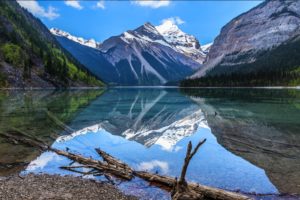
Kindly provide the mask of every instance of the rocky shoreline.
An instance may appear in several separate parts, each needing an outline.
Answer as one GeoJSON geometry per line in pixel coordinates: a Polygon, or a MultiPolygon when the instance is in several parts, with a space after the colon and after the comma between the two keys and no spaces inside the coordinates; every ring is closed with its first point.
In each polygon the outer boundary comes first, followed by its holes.
{"type": "Polygon", "coordinates": [[[9,177],[4,177],[0,178],[0,199],[5,200],[17,200],[21,199],[25,200],[29,200],[33,199],[37,200],[49,199],[58,200],[70,200],[68,199],[77,200],[87,199],[92,200],[134,200],[139,199],[132,196],[128,196],[124,194],[119,190],[115,187],[107,183],[92,181],[94,180],[85,179],[78,177],[67,176],[51,175],[42,174],[38,175],[29,174],[23,177],[16,175],[9,177]]]}

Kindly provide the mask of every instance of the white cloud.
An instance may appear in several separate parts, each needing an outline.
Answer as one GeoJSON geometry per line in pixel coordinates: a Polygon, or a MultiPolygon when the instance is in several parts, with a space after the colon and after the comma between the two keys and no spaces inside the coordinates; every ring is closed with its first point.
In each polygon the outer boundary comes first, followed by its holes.
{"type": "Polygon", "coordinates": [[[172,17],[162,20],[162,24],[170,22],[173,24],[178,25],[184,24],[186,22],[179,17],[177,15],[176,17],[172,17]]]}
{"type": "Polygon", "coordinates": [[[153,160],[149,162],[143,162],[139,164],[137,168],[139,169],[137,170],[146,171],[150,171],[156,168],[160,168],[161,169],[163,174],[164,174],[168,173],[169,169],[169,166],[167,162],[165,162],[157,160],[153,160]]]}
{"type": "Polygon", "coordinates": [[[81,6],[79,1],[77,0],[66,0],[65,3],[66,5],[74,8],[80,10],[84,8],[81,6]]]}
{"type": "Polygon", "coordinates": [[[97,2],[96,7],[97,8],[105,9],[105,4],[104,0],[101,0],[97,2]]]}
{"type": "Polygon", "coordinates": [[[171,2],[169,1],[171,0],[136,0],[134,1],[133,2],[133,3],[140,6],[154,8],[158,8],[166,6],[169,6],[171,2]]]}
{"type": "Polygon", "coordinates": [[[52,20],[60,16],[59,15],[57,12],[57,9],[51,6],[48,7],[48,10],[45,10],[45,8],[39,5],[39,3],[35,0],[17,0],[17,1],[21,6],[25,8],[29,11],[34,15],[36,16],[48,18],[48,19],[52,20]]]}

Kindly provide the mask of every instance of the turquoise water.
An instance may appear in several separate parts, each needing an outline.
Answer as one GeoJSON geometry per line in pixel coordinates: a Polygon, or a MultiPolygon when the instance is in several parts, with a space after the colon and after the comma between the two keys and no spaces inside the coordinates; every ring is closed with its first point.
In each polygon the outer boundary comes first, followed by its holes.
{"type": "MultiPolygon", "coordinates": [[[[73,130],[74,134],[69,134],[56,128],[56,140],[52,143],[52,147],[80,154],[100,160],[94,149],[100,148],[139,170],[146,170],[161,174],[166,174],[172,176],[179,176],[186,150],[187,143],[191,141],[195,144],[206,137],[207,142],[201,147],[189,166],[187,176],[188,180],[211,186],[250,193],[270,194],[289,193],[300,193],[300,91],[296,90],[220,89],[194,89],[186,90],[155,88],[129,88],[125,89],[110,89],[106,91],[68,91],[48,94],[46,99],[50,102],[42,104],[40,99],[33,105],[40,105],[40,110],[46,109],[52,112],[73,130]]],[[[45,152],[40,155],[36,154],[29,165],[22,173],[28,173],[71,174],[71,172],[60,169],[61,166],[68,166],[72,161],[51,152],[45,152]]],[[[133,194],[145,199],[169,199],[169,194],[138,179],[128,182],[119,183],[118,187],[128,194],[133,194]]],[[[24,116],[24,111],[20,105],[20,111],[11,112],[7,111],[5,117],[17,124],[14,118],[16,114],[24,116]]],[[[50,123],[48,118],[39,117],[40,122],[31,126],[43,126],[43,121],[50,123]]],[[[8,93],[8,100],[3,100],[8,106],[15,99],[8,93]]],[[[87,178],[93,178],[105,180],[105,178],[88,175],[87,178]]],[[[42,134],[43,128],[35,130],[36,135],[42,134]]],[[[30,110],[29,115],[36,115],[36,111],[30,110]]],[[[36,101],[36,93],[34,97],[32,101],[36,101]]]]}

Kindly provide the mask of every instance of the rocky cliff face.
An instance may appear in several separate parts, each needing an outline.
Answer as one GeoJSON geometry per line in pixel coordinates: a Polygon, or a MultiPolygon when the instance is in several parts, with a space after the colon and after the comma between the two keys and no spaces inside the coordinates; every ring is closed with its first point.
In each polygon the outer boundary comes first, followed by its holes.
{"type": "Polygon", "coordinates": [[[215,40],[207,57],[205,66],[196,73],[193,77],[199,77],[203,76],[211,69],[217,66],[232,66],[254,62],[256,58],[261,52],[270,50],[300,35],[300,1],[288,0],[283,1],[281,0],[267,0],[249,11],[235,18],[222,28],[221,32],[215,40]]]}

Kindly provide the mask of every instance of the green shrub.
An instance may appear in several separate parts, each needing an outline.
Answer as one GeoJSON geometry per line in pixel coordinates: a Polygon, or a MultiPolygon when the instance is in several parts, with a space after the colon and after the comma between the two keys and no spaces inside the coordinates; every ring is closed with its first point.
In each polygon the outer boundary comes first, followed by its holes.
{"type": "Polygon", "coordinates": [[[14,66],[18,67],[22,67],[24,66],[24,62],[26,59],[26,55],[23,51],[20,46],[10,43],[6,43],[1,47],[1,51],[3,55],[4,60],[9,63],[13,65],[14,66]]]}

